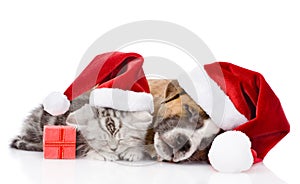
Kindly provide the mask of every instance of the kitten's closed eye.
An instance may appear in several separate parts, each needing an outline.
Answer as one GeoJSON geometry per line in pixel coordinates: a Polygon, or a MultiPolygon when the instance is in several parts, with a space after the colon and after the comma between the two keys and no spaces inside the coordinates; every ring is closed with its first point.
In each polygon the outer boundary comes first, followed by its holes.
{"type": "Polygon", "coordinates": [[[110,139],[109,136],[104,134],[105,135],[100,135],[99,138],[100,140],[107,141],[110,139]]]}

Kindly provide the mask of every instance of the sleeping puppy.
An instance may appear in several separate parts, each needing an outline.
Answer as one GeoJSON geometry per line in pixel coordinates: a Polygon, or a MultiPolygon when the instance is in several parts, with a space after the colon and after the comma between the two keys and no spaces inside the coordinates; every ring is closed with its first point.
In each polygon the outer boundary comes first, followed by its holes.
{"type": "Polygon", "coordinates": [[[153,128],[149,130],[147,140],[154,140],[154,142],[148,142],[149,145],[153,143],[155,151],[157,154],[158,160],[163,161],[179,162],[187,160],[200,161],[207,161],[207,156],[211,143],[217,134],[219,134],[221,130],[217,127],[206,113],[184,90],[179,84],[177,80],[172,80],[153,79],[148,80],[150,87],[150,91],[153,96],[154,100],[153,128]]]}

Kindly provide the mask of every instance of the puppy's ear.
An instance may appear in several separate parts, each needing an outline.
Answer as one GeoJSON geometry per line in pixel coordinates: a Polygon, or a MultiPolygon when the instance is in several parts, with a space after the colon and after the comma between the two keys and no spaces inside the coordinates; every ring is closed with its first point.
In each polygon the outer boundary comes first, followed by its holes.
{"type": "Polygon", "coordinates": [[[94,107],[93,107],[88,104],[85,105],[79,109],[69,114],[69,116],[67,118],[66,122],[68,125],[75,126],[86,125],[88,121],[94,118],[95,118],[95,111],[94,107]]]}
{"type": "Polygon", "coordinates": [[[165,92],[165,101],[164,99],[163,103],[166,103],[170,101],[179,97],[179,92],[180,94],[181,88],[177,80],[172,80],[167,86],[165,92]]]}

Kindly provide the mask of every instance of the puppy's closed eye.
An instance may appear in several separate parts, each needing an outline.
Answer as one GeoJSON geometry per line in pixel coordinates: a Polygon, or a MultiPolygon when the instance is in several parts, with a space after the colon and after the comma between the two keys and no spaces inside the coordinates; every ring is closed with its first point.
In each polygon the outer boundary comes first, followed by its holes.
{"type": "Polygon", "coordinates": [[[206,118],[206,116],[202,117],[201,112],[200,112],[186,104],[184,104],[183,107],[186,112],[187,112],[188,118],[190,123],[194,123],[196,124],[195,128],[197,129],[201,128],[204,124],[204,118],[206,118]]]}

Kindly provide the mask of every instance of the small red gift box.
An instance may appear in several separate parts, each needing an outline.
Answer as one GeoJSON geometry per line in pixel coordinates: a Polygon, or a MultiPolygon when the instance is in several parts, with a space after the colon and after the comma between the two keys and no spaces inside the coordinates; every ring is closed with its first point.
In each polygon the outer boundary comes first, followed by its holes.
{"type": "Polygon", "coordinates": [[[46,125],[48,126],[44,126],[43,148],[44,154],[44,158],[47,159],[75,159],[76,153],[76,131],[75,127],[69,126],[54,126],[46,125]]]}

